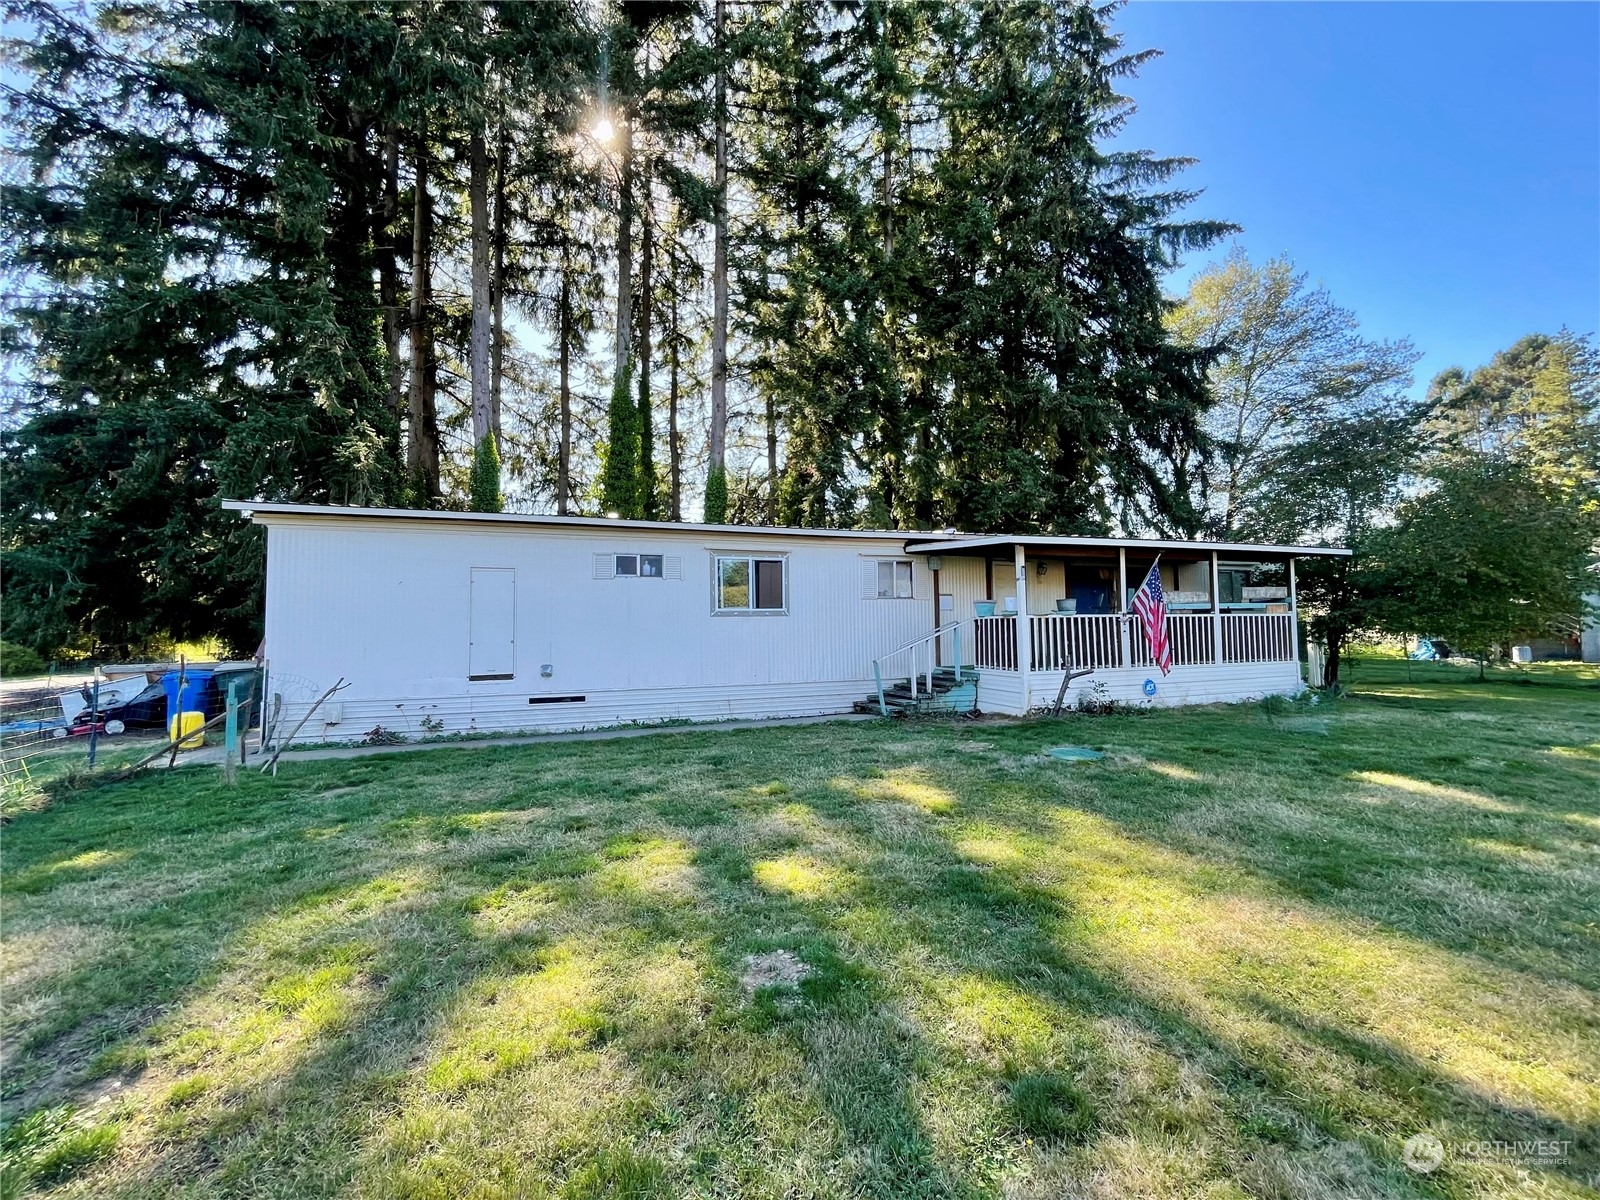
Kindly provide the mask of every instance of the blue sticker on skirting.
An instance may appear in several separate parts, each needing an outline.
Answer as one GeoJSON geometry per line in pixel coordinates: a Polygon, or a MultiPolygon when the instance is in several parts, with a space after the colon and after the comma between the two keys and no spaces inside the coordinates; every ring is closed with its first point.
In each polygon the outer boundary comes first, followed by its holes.
{"type": "Polygon", "coordinates": [[[1154,697],[1157,693],[1157,684],[1153,678],[1148,678],[1144,681],[1143,688],[1144,694],[1148,697],[1154,697]]]}

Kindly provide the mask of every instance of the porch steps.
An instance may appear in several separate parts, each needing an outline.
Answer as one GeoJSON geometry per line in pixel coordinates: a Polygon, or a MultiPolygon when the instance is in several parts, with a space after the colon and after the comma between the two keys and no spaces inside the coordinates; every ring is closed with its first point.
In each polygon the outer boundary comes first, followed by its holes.
{"type": "MultiPolygon", "coordinates": [[[[901,717],[938,712],[972,712],[976,703],[976,670],[965,666],[958,682],[954,668],[940,667],[933,672],[933,691],[928,692],[925,677],[918,676],[917,694],[913,697],[909,679],[902,679],[884,689],[884,701],[890,716],[901,717]]],[[[878,695],[873,694],[853,705],[855,712],[879,715],[878,695]]]]}

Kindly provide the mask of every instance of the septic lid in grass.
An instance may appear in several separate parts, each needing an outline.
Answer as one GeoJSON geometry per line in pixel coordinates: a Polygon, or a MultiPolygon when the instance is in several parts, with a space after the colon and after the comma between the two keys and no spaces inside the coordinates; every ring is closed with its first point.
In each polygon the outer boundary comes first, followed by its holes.
{"type": "Polygon", "coordinates": [[[1099,760],[1104,757],[1103,753],[1086,747],[1072,746],[1060,746],[1048,749],[1047,754],[1051,757],[1066,761],[1090,761],[1099,760]]]}

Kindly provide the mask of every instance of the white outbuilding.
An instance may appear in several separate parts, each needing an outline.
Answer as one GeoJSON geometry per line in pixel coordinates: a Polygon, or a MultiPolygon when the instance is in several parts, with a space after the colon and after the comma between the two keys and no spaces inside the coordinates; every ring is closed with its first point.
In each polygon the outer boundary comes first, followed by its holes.
{"type": "Polygon", "coordinates": [[[1094,671],[1071,688],[1108,700],[1161,705],[1231,701],[1301,690],[1294,559],[1348,553],[1329,548],[1132,539],[749,527],[564,517],[227,502],[267,530],[265,653],[279,736],[285,736],[337,680],[348,684],[310,716],[296,741],[355,740],[377,727],[403,735],[597,728],[617,725],[937,708],[1020,714],[1054,702],[1067,669],[1094,671]],[[1159,556],[1173,662],[1169,674],[1156,669],[1142,623],[1129,610],[1131,596],[1159,556]]]}

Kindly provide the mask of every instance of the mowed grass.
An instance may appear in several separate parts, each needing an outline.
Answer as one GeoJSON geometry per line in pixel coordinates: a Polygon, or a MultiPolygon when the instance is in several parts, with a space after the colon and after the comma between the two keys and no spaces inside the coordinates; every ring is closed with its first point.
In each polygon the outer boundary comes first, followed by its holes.
{"type": "Polygon", "coordinates": [[[4,835],[4,1162],[8,1191],[126,1197],[1197,1196],[1586,1196],[1600,1165],[1600,685],[1594,670],[1552,668],[1485,683],[1393,665],[1359,667],[1356,695],[1335,705],[1244,705],[1058,722],[843,724],[295,763],[227,789],[214,769],[148,773],[131,783],[66,794],[7,825],[4,835]],[[1445,1143],[1444,1164],[1426,1175],[1404,1165],[1402,1143],[1421,1131],[1445,1143]],[[747,984],[748,956],[800,970],[798,986],[747,984]],[[1041,752],[1067,742],[1106,750],[1101,762],[1061,764],[1041,752]],[[1546,1153],[1482,1143],[1540,1141],[1546,1153]]]}

